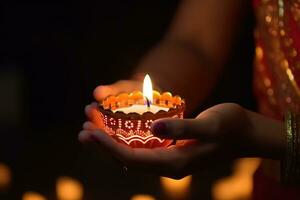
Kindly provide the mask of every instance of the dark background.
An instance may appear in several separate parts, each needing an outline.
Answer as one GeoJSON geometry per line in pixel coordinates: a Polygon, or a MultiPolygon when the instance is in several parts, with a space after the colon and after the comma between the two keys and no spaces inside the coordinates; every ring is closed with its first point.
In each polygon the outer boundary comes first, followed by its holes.
{"type": "MultiPolygon", "coordinates": [[[[158,199],[163,199],[158,177],[152,175],[129,171],[125,175],[122,169],[122,165],[92,146],[87,147],[80,144],[77,139],[77,135],[85,118],[83,111],[85,105],[93,101],[92,92],[95,87],[100,84],[108,84],[120,79],[126,79],[138,62],[142,55],[161,39],[175,11],[179,1],[164,1],[113,0],[105,1],[70,3],[65,2],[21,3],[10,1],[1,2],[0,59],[0,162],[4,163],[10,167],[13,175],[13,182],[7,190],[0,192],[0,199],[19,199],[25,191],[32,190],[42,193],[49,199],[55,199],[55,181],[60,176],[71,176],[83,182],[85,193],[84,198],[88,200],[97,199],[128,199],[132,194],[141,193],[153,194],[158,199]]],[[[251,90],[252,70],[253,38],[253,13],[249,8],[247,18],[242,25],[242,30],[238,35],[234,49],[226,70],[220,82],[212,96],[204,103],[199,106],[199,111],[211,105],[222,102],[236,102],[248,108],[255,108],[251,90]]],[[[194,176],[192,188],[192,199],[210,199],[210,185],[218,177],[228,175],[231,169],[229,162],[207,172],[202,172],[194,176]]]]}

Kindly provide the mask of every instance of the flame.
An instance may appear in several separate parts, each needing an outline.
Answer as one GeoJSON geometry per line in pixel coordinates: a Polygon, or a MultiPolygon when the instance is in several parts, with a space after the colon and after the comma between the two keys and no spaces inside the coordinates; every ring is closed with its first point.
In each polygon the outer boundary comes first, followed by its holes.
{"type": "Polygon", "coordinates": [[[152,101],[153,103],[153,94],[152,83],[149,75],[147,73],[144,79],[143,86],[143,96],[149,100],[151,104],[152,101]]]}

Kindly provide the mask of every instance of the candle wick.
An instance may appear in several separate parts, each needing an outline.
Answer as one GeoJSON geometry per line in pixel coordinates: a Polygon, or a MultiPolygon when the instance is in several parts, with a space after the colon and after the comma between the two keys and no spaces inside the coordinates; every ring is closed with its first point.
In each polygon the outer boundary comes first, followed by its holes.
{"type": "Polygon", "coordinates": [[[146,97],[147,108],[150,109],[150,100],[146,97]]]}

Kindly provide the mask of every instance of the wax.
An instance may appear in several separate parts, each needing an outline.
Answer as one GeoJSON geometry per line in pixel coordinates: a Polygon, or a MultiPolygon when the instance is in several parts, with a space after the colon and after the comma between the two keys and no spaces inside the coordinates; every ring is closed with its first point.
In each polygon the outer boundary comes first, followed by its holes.
{"type": "Polygon", "coordinates": [[[151,112],[155,114],[156,113],[161,110],[167,111],[170,109],[168,108],[154,105],[150,105],[149,109],[147,106],[147,105],[133,105],[129,107],[119,108],[112,111],[114,112],[121,111],[125,113],[126,114],[134,112],[140,114],[142,114],[146,112],[151,112]]]}

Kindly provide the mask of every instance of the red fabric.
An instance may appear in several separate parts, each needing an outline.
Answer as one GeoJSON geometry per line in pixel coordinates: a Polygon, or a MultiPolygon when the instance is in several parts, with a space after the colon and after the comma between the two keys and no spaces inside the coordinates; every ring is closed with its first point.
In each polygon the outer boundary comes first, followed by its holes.
{"type": "MultiPolygon", "coordinates": [[[[293,44],[294,48],[299,50],[300,48],[300,30],[297,23],[291,15],[293,15],[289,12],[286,12],[287,16],[288,14],[290,19],[289,22],[290,32],[291,36],[293,39],[293,44]]],[[[300,85],[300,70],[292,70],[298,85],[300,85]]],[[[299,52],[295,60],[300,60],[300,57],[299,52]]]]}
{"type": "Polygon", "coordinates": [[[253,0],[253,5],[255,9],[259,4],[261,0],[253,0]]]}
{"type": "MultiPolygon", "coordinates": [[[[267,176],[262,172],[261,168],[259,168],[254,175],[254,183],[253,192],[252,196],[254,200],[300,200],[300,187],[286,187],[282,186],[279,182],[267,176]]],[[[277,118],[281,118],[279,110],[279,108],[269,109],[273,107],[268,105],[267,96],[260,91],[255,91],[256,93],[260,111],[266,115],[270,117],[277,118]]],[[[294,43],[293,44],[295,49],[296,49],[300,52],[300,31],[299,25],[294,20],[289,11],[285,13],[290,16],[287,18],[289,19],[288,23],[290,28],[289,34],[293,39],[294,43]]],[[[298,71],[293,71],[295,78],[296,82],[300,85],[300,70],[298,71]]],[[[262,76],[258,73],[269,73],[266,70],[262,72],[255,72],[254,82],[258,81],[262,76]]],[[[253,8],[256,9],[259,7],[262,0],[253,0],[253,8]]],[[[257,45],[258,45],[264,49],[264,41],[256,41],[257,45]]],[[[300,53],[298,53],[297,57],[295,59],[299,61],[300,59],[300,53]]],[[[272,78],[273,74],[269,74],[268,77],[272,78]]],[[[261,61],[264,62],[264,60],[261,61]]]]}

